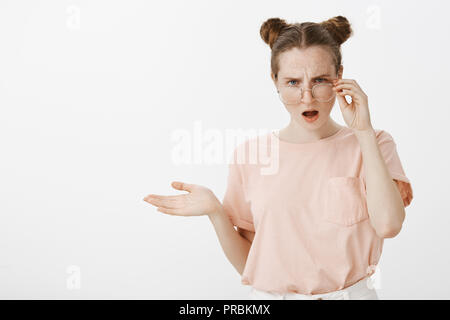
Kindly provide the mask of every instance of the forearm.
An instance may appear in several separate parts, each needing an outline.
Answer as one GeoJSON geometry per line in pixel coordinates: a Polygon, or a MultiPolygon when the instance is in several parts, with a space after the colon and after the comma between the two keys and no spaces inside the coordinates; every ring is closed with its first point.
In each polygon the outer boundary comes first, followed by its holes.
{"type": "Polygon", "coordinates": [[[218,211],[208,216],[213,225],[221,246],[227,258],[238,272],[240,274],[242,274],[246,263],[251,244],[247,239],[240,235],[233,225],[221,206],[218,211]]]}
{"type": "Polygon", "coordinates": [[[405,212],[402,199],[399,191],[389,172],[378,145],[376,138],[375,131],[372,129],[355,133],[361,148],[366,181],[367,201],[368,210],[371,222],[378,235],[383,238],[387,238],[394,237],[400,230],[405,216],[405,212]]]}

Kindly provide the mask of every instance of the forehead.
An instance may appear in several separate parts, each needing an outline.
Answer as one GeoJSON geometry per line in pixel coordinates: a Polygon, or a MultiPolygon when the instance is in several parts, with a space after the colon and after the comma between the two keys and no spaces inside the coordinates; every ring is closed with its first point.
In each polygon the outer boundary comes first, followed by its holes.
{"type": "Polygon", "coordinates": [[[279,77],[294,77],[303,78],[304,76],[309,77],[324,74],[328,74],[332,75],[335,73],[332,56],[325,48],[314,46],[304,49],[293,48],[280,54],[279,59],[279,77]]]}

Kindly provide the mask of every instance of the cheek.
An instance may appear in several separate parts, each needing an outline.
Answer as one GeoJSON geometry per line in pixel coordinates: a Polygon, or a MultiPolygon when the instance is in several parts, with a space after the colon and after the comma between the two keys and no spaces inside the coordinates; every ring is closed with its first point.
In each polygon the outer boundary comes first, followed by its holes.
{"type": "Polygon", "coordinates": [[[285,105],[285,109],[291,114],[295,114],[297,107],[296,107],[292,105],[285,105]]]}
{"type": "Polygon", "coordinates": [[[332,109],[333,109],[334,105],[334,101],[335,103],[334,99],[333,102],[327,103],[320,106],[320,109],[323,115],[324,113],[325,115],[330,114],[332,109]]]}

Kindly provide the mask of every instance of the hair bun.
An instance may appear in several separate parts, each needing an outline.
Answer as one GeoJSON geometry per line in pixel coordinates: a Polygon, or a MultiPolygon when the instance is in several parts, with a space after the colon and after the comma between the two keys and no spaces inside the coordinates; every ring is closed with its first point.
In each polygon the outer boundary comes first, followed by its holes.
{"type": "Polygon", "coordinates": [[[271,48],[278,37],[283,28],[284,28],[290,25],[288,24],[287,24],[285,20],[278,18],[270,18],[263,23],[260,29],[260,34],[265,43],[267,43],[270,47],[271,48]]]}
{"type": "Polygon", "coordinates": [[[325,27],[330,34],[334,38],[338,45],[340,45],[346,41],[352,34],[352,30],[349,22],[346,17],[340,16],[336,16],[320,23],[324,27],[325,27]]]}

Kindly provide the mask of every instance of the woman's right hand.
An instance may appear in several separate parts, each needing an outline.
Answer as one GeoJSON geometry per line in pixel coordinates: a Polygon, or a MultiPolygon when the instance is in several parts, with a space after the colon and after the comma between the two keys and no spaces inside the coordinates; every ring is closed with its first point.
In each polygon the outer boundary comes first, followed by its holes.
{"type": "Polygon", "coordinates": [[[164,213],[183,216],[193,216],[208,215],[216,213],[222,209],[222,205],[221,203],[210,189],[199,185],[183,183],[184,182],[175,181],[170,185],[177,190],[189,191],[185,194],[167,196],[151,194],[147,195],[143,200],[157,207],[157,210],[164,213]]]}

